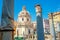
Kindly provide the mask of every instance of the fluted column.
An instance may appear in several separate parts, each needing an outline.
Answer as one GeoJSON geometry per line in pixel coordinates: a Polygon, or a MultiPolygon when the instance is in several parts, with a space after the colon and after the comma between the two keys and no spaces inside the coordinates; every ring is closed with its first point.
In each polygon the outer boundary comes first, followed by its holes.
{"type": "Polygon", "coordinates": [[[3,0],[3,2],[2,13],[1,24],[0,31],[2,34],[1,38],[2,37],[1,39],[4,40],[13,40],[14,36],[14,35],[13,31],[14,32],[13,28],[14,30],[14,26],[12,22],[13,20],[14,22],[14,0],[3,0]]]}

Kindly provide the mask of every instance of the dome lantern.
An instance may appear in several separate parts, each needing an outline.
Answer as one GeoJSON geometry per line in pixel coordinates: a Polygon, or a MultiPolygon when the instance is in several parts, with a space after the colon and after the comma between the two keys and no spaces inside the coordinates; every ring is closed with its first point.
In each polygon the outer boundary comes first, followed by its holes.
{"type": "Polygon", "coordinates": [[[23,6],[22,10],[25,11],[26,11],[26,6],[23,6]]]}

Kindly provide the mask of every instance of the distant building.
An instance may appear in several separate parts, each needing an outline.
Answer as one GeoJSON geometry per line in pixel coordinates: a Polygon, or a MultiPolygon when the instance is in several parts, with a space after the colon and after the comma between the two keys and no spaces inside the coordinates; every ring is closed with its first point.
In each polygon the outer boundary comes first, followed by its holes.
{"type": "Polygon", "coordinates": [[[37,37],[36,32],[36,22],[31,22],[31,15],[30,17],[28,10],[27,12],[25,5],[22,9],[22,10],[18,15],[18,19],[17,20],[18,26],[16,28],[16,33],[15,37],[17,37],[21,38],[25,40],[34,40],[32,39],[37,40],[37,39],[36,35],[37,37]]]}
{"type": "MultiPolygon", "coordinates": [[[[58,25],[57,27],[58,23],[59,21],[60,23],[60,12],[54,12],[53,15],[54,26],[56,35],[57,40],[58,38],[57,39],[58,32],[58,25]]],[[[47,15],[49,16],[49,23],[51,28],[51,23],[52,19],[51,21],[52,17],[51,19],[51,14],[47,15]]],[[[51,29],[50,30],[51,32],[51,29]]]]}
{"type": "Polygon", "coordinates": [[[49,19],[43,19],[43,23],[44,31],[45,40],[51,40],[50,30],[49,19]]]}
{"type": "Polygon", "coordinates": [[[43,21],[44,33],[50,33],[50,31],[49,20],[47,19],[43,19],[43,21]]]}
{"type": "Polygon", "coordinates": [[[45,40],[52,40],[51,34],[45,34],[45,40]]]}

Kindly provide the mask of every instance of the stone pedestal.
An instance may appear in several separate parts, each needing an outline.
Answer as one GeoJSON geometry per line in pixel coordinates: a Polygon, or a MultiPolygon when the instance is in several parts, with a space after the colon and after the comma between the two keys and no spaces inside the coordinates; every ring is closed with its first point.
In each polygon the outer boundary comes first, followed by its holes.
{"type": "Polygon", "coordinates": [[[0,32],[0,40],[2,40],[2,32],[0,32]]]}
{"type": "Polygon", "coordinates": [[[0,40],[14,40],[14,30],[10,29],[5,29],[1,30],[0,28],[0,40]]]}

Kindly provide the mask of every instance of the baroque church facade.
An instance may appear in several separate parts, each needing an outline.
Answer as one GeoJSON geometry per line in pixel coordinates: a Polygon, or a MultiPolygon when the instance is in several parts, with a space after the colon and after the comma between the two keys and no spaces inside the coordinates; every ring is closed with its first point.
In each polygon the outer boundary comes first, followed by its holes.
{"type": "Polygon", "coordinates": [[[18,25],[16,28],[16,32],[15,37],[19,37],[24,39],[25,40],[37,40],[37,36],[36,27],[36,22],[31,22],[31,16],[30,16],[28,11],[27,11],[25,6],[23,7],[21,12],[19,12],[17,21],[18,25]]]}

